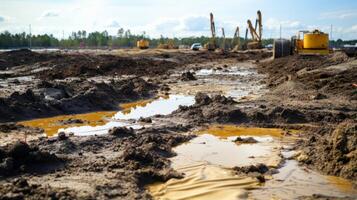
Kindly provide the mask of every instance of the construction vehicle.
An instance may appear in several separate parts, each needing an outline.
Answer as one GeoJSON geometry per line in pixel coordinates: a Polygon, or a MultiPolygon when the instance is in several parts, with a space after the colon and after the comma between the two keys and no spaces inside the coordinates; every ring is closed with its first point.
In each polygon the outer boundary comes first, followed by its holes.
{"type": "Polygon", "coordinates": [[[157,48],[162,49],[178,49],[178,46],[175,45],[174,40],[170,39],[166,42],[168,43],[160,43],[157,48]]]}
{"type": "Polygon", "coordinates": [[[294,54],[303,55],[327,55],[330,53],[329,44],[329,35],[325,33],[318,30],[312,31],[299,31],[297,35],[292,37],[291,40],[282,39],[278,39],[274,41],[273,54],[275,58],[282,57],[294,54]]]}
{"type": "Polygon", "coordinates": [[[148,49],[149,47],[149,41],[147,40],[142,39],[138,41],[137,42],[137,47],[140,49],[148,49]]]}
{"type": "Polygon", "coordinates": [[[212,36],[209,42],[204,45],[205,49],[210,50],[208,51],[213,51],[217,48],[216,43],[216,34],[215,27],[214,18],[212,13],[210,13],[210,27],[212,36]]]}
{"type": "Polygon", "coordinates": [[[233,35],[231,46],[233,51],[238,51],[240,48],[240,39],[239,28],[238,25],[235,31],[234,36],[233,35]],[[237,43],[236,41],[237,39],[237,43]]]}
{"type": "Polygon", "coordinates": [[[262,34],[263,30],[262,21],[262,15],[260,10],[258,10],[257,13],[257,18],[255,22],[255,27],[253,27],[251,20],[247,20],[248,28],[252,38],[250,42],[247,42],[247,32],[249,31],[246,31],[246,43],[245,47],[249,49],[261,49],[262,47],[262,34]]]}

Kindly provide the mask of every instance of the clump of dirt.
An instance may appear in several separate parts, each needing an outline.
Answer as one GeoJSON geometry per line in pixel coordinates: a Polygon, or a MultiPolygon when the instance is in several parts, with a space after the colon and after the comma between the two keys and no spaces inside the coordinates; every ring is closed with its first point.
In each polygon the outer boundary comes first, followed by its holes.
{"type": "Polygon", "coordinates": [[[51,54],[45,53],[47,54],[37,53],[32,51],[28,49],[19,49],[21,50],[17,50],[0,53],[0,70],[3,70],[10,69],[15,66],[32,64],[38,62],[42,62],[62,57],[61,55],[57,54],[51,54]]]}
{"type": "Polygon", "coordinates": [[[45,151],[41,151],[36,147],[30,147],[27,143],[21,142],[15,142],[17,143],[0,148],[0,176],[8,176],[17,174],[22,172],[30,172],[34,169],[35,165],[41,165],[41,171],[50,170],[50,168],[46,168],[46,164],[51,164],[56,163],[58,164],[63,161],[56,156],[45,151]]]}
{"type": "Polygon", "coordinates": [[[194,75],[194,74],[188,71],[189,72],[186,72],[182,73],[181,78],[182,81],[190,81],[197,80],[197,79],[194,75]]]}
{"type": "Polygon", "coordinates": [[[225,123],[234,122],[243,122],[247,120],[247,115],[238,108],[234,106],[237,102],[236,102],[230,97],[226,97],[219,95],[215,95],[210,98],[207,94],[199,93],[195,95],[195,104],[191,106],[180,106],[178,110],[174,111],[171,116],[179,117],[191,121],[188,123],[195,124],[199,124],[209,122],[225,123]]]}
{"type": "Polygon", "coordinates": [[[130,127],[131,128],[121,127],[115,127],[112,129],[110,129],[108,133],[115,136],[120,137],[124,137],[129,136],[134,134],[134,129],[130,127]]]}
{"type": "Polygon", "coordinates": [[[127,78],[129,79],[113,80],[109,83],[84,80],[72,80],[64,82],[50,81],[42,81],[34,89],[27,89],[25,93],[14,92],[9,96],[4,98],[0,98],[0,122],[16,121],[34,118],[66,114],[81,113],[104,110],[118,110],[118,104],[139,99],[149,98],[156,94],[157,86],[147,82],[140,78],[127,78]]]}
{"type": "Polygon", "coordinates": [[[261,164],[245,166],[241,167],[236,167],[232,168],[235,173],[236,174],[238,175],[249,176],[257,178],[261,183],[265,182],[265,179],[264,174],[268,174],[270,171],[269,167],[264,164],[260,163],[261,164]]]}
{"type": "Polygon", "coordinates": [[[311,133],[311,136],[305,141],[298,145],[302,151],[298,157],[301,159],[297,159],[302,163],[312,166],[317,169],[328,174],[333,175],[340,176],[357,182],[357,173],[356,169],[357,163],[357,122],[352,120],[346,120],[338,125],[335,129],[322,128],[316,133],[311,133]]]}
{"type": "Polygon", "coordinates": [[[237,137],[233,142],[240,144],[249,144],[258,143],[258,141],[252,137],[243,138],[241,137],[237,137]]]}

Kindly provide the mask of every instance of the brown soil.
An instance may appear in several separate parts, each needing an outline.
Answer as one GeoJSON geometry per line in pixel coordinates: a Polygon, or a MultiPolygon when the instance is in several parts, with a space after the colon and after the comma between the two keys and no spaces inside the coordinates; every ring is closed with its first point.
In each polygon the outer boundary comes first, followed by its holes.
{"type": "MultiPolygon", "coordinates": [[[[357,78],[357,61],[338,53],[324,57],[304,57],[294,56],[273,60],[262,60],[271,56],[271,52],[263,51],[253,51],[230,53],[167,51],[129,55],[104,55],[81,53],[59,54],[40,54],[23,50],[0,54],[0,69],[10,68],[0,81],[0,122],[11,122],[40,117],[88,112],[102,110],[117,110],[119,103],[152,97],[160,91],[166,94],[171,92],[170,83],[181,83],[181,78],[194,83],[197,77],[187,74],[180,78],[181,72],[202,68],[225,68],[227,64],[234,64],[241,61],[252,60],[258,63],[258,70],[268,77],[260,82],[266,82],[270,91],[257,99],[236,101],[229,97],[198,93],[193,106],[182,106],[170,115],[145,118],[138,120],[154,127],[137,130],[122,128],[111,129],[107,135],[77,137],[60,134],[55,138],[43,138],[31,140],[21,160],[11,150],[11,145],[0,148],[0,166],[6,176],[0,178],[0,199],[40,199],[49,197],[53,199],[114,199],[151,199],[144,187],[146,183],[157,181],[165,181],[172,177],[181,177],[175,172],[171,170],[168,158],[174,155],[171,148],[194,137],[183,133],[211,123],[228,123],[270,127],[299,127],[311,131],[311,137],[303,138],[297,145],[304,155],[300,161],[304,164],[329,174],[356,180],[356,124],[357,112],[357,91],[353,84],[357,78]],[[46,163],[43,158],[50,155],[54,162],[46,163]],[[25,82],[22,77],[31,75],[35,78],[25,82]],[[11,159],[16,162],[10,170],[9,163],[11,159]],[[59,183],[66,183],[65,187],[59,183]]],[[[40,131],[9,123],[0,125],[1,134],[16,134],[30,131],[39,135],[40,131]]],[[[255,174],[263,183],[262,174],[269,173],[263,166],[250,166],[236,169],[237,174],[255,174]]],[[[61,123],[79,123],[75,118],[61,123]]],[[[304,199],[325,199],[321,195],[304,199]]]]}
{"type": "Polygon", "coordinates": [[[57,54],[42,54],[30,51],[31,50],[25,49],[20,49],[22,50],[17,50],[6,52],[0,53],[0,70],[3,70],[10,69],[15,66],[23,65],[27,65],[39,62],[42,62],[55,59],[62,57],[61,55],[57,54]]]}
{"type": "Polygon", "coordinates": [[[156,86],[147,82],[140,78],[128,78],[130,79],[115,80],[110,78],[109,83],[84,80],[76,80],[63,82],[53,81],[42,81],[37,84],[31,89],[27,89],[24,93],[14,92],[9,96],[2,98],[0,96],[0,122],[16,121],[34,118],[66,114],[81,113],[104,110],[118,110],[118,104],[144,98],[148,98],[152,96],[156,93],[156,86]]]}
{"type": "Polygon", "coordinates": [[[357,184],[357,168],[356,170],[357,162],[357,120],[347,120],[341,123],[335,128],[329,128],[323,127],[317,132],[312,132],[307,140],[303,141],[299,146],[302,151],[302,155],[308,155],[304,158],[299,161],[303,163],[312,166],[317,169],[327,174],[344,177],[345,178],[354,180],[357,184]]]}
{"type": "MultiPolygon", "coordinates": [[[[112,133],[104,136],[90,137],[70,137],[63,140],[55,139],[35,141],[31,145],[38,147],[40,152],[49,152],[58,156],[65,161],[65,168],[57,169],[54,171],[40,171],[42,173],[51,173],[46,176],[42,176],[28,171],[21,171],[17,173],[25,173],[22,177],[32,183],[29,184],[24,183],[19,184],[16,180],[12,183],[0,182],[0,198],[10,198],[13,196],[17,196],[21,198],[31,198],[35,194],[40,197],[46,195],[45,193],[53,195],[60,195],[56,199],[61,197],[75,199],[111,198],[130,199],[150,199],[150,196],[144,188],[145,184],[157,181],[165,181],[171,178],[181,176],[170,169],[168,158],[174,155],[171,148],[193,137],[179,134],[179,132],[188,130],[182,127],[166,127],[159,129],[146,129],[135,131],[121,128],[109,131],[112,133]],[[65,189],[51,186],[56,184],[56,180],[67,181],[69,188],[65,189]],[[90,180],[90,185],[85,184],[82,180],[90,180]],[[81,177],[80,180],[73,179],[73,176],[81,177]],[[73,184],[77,186],[73,188],[69,186],[73,184]],[[43,185],[49,185],[45,190],[43,185]],[[171,130],[175,130],[174,134],[171,130]]],[[[41,170],[42,168],[31,163],[31,167],[41,170]]],[[[23,155],[22,157],[27,159],[30,155],[23,155]]]]}

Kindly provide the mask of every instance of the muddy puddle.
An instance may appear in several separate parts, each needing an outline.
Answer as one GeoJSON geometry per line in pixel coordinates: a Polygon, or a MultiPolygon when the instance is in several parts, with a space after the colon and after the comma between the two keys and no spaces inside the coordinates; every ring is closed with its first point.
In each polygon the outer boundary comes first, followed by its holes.
{"type": "MultiPolygon", "coordinates": [[[[319,194],[337,196],[353,196],[357,194],[352,188],[352,184],[343,179],[338,179],[335,177],[324,176],[317,173],[298,166],[296,161],[292,160],[283,161],[285,156],[289,156],[294,152],[282,152],[283,147],[287,147],[295,138],[283,136],[284,131],[280,129],[250,128],[224,125],[225,126],[214,125],[204,130],[197,132],[197,137],[186,143],[179,146],[174,149],[178,156],[171,158],[172,166],[176,171],[184,174],[184,179],[171,179],[165,183],[156,183],[148,186],[148,189],[155,199],[293,199],[305,195],[319,194]],[[262,163],[272,168],[278,169],[277,174],[265,176],[267,183],[260,183],[258,179],[235,174],[232,168],[236,166],[245,166],[252,165],[262,163]],[[248,143],[236,142],[237,137],[245,139],[249,137],[255,138],[256,142],[252,143],[248,143]]],[[[297,131],[290,131],[293,133],[297,131]]]]}
{"type": "MultiPolygon", "coordinates": [[[[212,94],[219,94],[227,96],[231,96],[237,100],[248,99],[253,99],[266,92],[266,88],[260,81],[265,77],[261,74],[258,74],[255,68],[255,64],[248,62],[228,66],[224,68],[214,69],[208,67],[200,69],[195,71],[191,70],[194,74],[197,79],[193,81],[179,82],[171,85],[172,91],[188,95],[194,95],[198,92],[202,92],[212,94]]],[[[181,74],[175,74],[172,76],[178,76],[181,74]]]]}
{"type": "Polygon", "coordinates": [[[107,112],[96,112],[84,114],[70,115],[59,116],[48,118],[37,119],[28,121],[21,122],[19,123],[28,126],[42,128],[47,136],[54,136],[59,132],[72,133],[79,136],[106,134],[110,128],[124,126],[136,129],[146,126],[135,122],[142,117],[150,117],[156,115],[165,115],[169,114],[178,108],[180,105],[184,105],[188,106],[194,104],[194,96],[174,95],[165,96],[152,99],[122,104],[119,106],[123,109],[118,112],[113,111],[107,112]]]}

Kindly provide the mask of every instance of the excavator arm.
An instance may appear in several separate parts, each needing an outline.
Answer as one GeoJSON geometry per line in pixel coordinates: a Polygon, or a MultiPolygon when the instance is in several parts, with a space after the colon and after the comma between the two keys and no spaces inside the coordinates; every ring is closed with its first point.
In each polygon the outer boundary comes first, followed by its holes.
{"type": "Polygon", "coordinates": [[[260,38],[256,31],[255,30],[250,20],[247,21],[247,22],[249,30],[251,34],[253,42],[254,41],[260,41],[259,38],[260,38]]]}
{"type": "Polygon", "coordinates": [[[211,27],[212,41],[211,41],[214,46],[216,46],[215,42],[216,34],[214,19],[213,15],[214,14],[210,13],[210,23],[211,27]]]}

